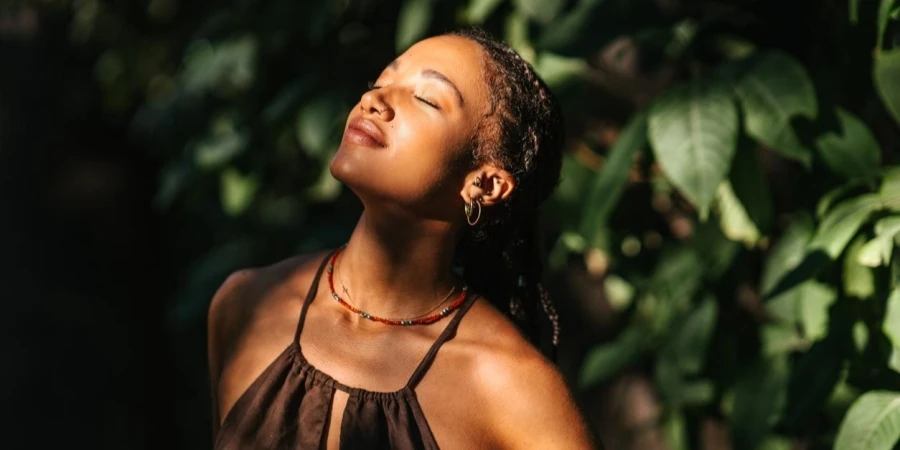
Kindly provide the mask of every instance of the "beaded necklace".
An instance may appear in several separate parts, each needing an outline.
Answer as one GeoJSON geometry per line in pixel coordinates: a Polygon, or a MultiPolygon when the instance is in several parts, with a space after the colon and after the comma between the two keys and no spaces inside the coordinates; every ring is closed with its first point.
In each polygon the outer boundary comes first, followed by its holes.
{"type": "Polygon", "coordinates": [[[466,298],[467,294],[467,285],[463,287],[458,297],[447,307],[432,315],[424,317],[403,319],[387,319],[372,315],[361,310],[350,304],[339,296],[335,290],[333,277],[334,273],[334,266],[337,258],[344,248],[342,247],[335,252],[332,256],[327,267],[328,281],[331,295],[334,300],[344,307],[363,318],[369,320],[389,325],[403,326],[420,325],[425,325],[433,323],[445,317],[460,307],[466,298]]]}

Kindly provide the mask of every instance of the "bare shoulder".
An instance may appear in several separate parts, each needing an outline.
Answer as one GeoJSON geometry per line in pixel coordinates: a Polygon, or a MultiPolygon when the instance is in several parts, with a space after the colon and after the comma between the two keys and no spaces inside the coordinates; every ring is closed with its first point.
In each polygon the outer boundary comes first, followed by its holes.
{"type": "Polygon", "coordinates": [[[289,280],[296,280],[301,283],[311,280],[325,253],[315,253],[295,256],[267,266],[242,269],[229,275],[213,296],[208,311],[208,329],[210,360],[210,371],[214,373],[220,370],[224,358],[232,344],[247,326],[247,322],[252,319],[261,308],[265,308],[267,301],[271,296],[265,295],[289,280]]]}
{"type": "Polygon", "coordinates": [[[595,448],[585,423],[573,400],[564,378],[555,365],[545,358],[518,330],[513,323],[486,301],[479,301],[472,307],[471,320],[464,331],[461,323],[460,334],[467,332],[470,342],[477,342],[472,352],[477,352],[471,383],[478,388],[476,393],[492,419],[492,428],[497,440],[507,448],[547,448],[586,449],[595,448]]]}

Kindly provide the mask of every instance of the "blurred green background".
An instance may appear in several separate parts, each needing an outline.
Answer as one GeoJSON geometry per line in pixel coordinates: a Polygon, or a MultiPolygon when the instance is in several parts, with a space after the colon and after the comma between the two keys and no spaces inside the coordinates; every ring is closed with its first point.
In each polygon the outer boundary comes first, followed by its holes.
{"type": "Polygon", "coordinates": [[[592,428],[609,449],[892,449],[900,435],[900,198],[900,0],[350,0],[307,2],[295,0],[1,0],[0,10],[0,270],[4,296],[2,404],[11,416],[4,424],[5,448],[45,448],[83,442],[95,448],[208,448],[211,443],[205,348],[206,309],[212,293],[230,271],[344,243],[360,211],[360,204],[327,171],[349,109],[388,61],[423,36],[477,24],[502,37],[532,63],[565,105],[568,139],[562,184],[544,209],[550,284],[562,319],[560,366],[592,428]]]}

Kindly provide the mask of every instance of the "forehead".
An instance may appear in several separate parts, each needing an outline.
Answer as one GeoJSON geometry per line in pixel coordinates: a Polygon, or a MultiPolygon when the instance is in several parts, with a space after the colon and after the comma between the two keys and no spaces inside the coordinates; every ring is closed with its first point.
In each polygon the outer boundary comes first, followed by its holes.
{"type": "Polygon", "coordinates": [[[423,40],[414,45],[396,59],[390,67],[401,72],[419,72],[423,70],[433,70],[441,73],[453,82],[459,89],[467,102],[473,102],[480,105],[484,103],[487,97],[487,91],[484,74],[484,53],[479,44],[463,37],[455,36],[440,36],[423,40]]]}

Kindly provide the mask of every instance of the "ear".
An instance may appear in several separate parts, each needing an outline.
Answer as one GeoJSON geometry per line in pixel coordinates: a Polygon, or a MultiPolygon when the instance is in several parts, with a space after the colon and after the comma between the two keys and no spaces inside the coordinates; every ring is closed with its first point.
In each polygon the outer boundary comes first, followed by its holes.
{"type": "Polygon", "coordinates": [[[507,171],[491,165],[486,165],[478,169],[467,174],[463,188],[460,193],[461,196],[466,203],[473,201],[478,201],[484,206],[493,206],[504,201],[511,195],[515,188],[515,181],[513,176],[507,171]]]}

